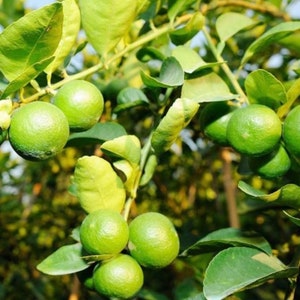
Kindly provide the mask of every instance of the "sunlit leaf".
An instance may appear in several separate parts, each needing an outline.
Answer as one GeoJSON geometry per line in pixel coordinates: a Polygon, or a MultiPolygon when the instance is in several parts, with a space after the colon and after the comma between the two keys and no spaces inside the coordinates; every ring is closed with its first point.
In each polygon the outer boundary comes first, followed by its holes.
{"type": "Polygon", "coordinates": [[[185,128],[192,119],[198,110],[199,106],[195,101],[188,99],[184,99],[178,98],[172,105],[155,130],[152,136],[151,142],[152,146],[157,154],[161,153],[168,150],[177,139],[182,129],[185,128]]]}
{"type": "Polygon", "coordinates": [[[37,269],[42,272],[49,275],[62,275],[74,273],[87,269],[89,265],[82,257],[83,255],[82,250],[83,252],[82,246],[79,242],[75,244],[63,246],[54,252],[45,259],[39,264],[37,265],[37,269]]]}
{"type": "Polygon", "coordinates": [[[75,167],[73,183],[75,185],[77,196],[82,207],[85,211],[89,213],[99,209],[107,208],[118,211],[120,212],[123,208],[126,196],[124,186],[120,177],[116,173],[108,162],[102,158],[95,156],[84,156],[79,158],[75,167]]]}
{"type": "Polygon", "coordinates": [[[158,164],[158,161],[156,155],[152,154],[153,155],[150,155],[145,166],[143,175],[142,176],[140,182],[140,186],[143,186],[147,184],[151,179],[155,171],[158,164]]]}
{"type": "Polygon", "coordinates": [[[282,83],[273,75],[269,72],[263,69],[259,69],[252,72],[248,75],[245,81],[245,87],[248,98],[251,104],[257,103],[262,104],[268,106],[273,109],[277,109],[281,105],[287,101],[287,94],[285,89],[282,83]]]}
{"type": "Polygon", "coordinates": [[[172,41],[175,45],[182,45],[186,43],[192,39],[202,28],[204,24],[205,21],[203,15],[197,11],[184,27],[181,27],[177,29],[170,33],[170,37],[172,41]]]}
{"type": "Polygon", "coordinates": [[[240,181],[238,185],[239,189],[243,191],[247,196],[265,205],[265,207],[289,207],[293,208],[298,209],[300,208],[300,187],[295,184],[287,184],[283,186],[279,189],[269,194],[263,192],[254,188],[245,182],[240,181]]]}
{"type": "Polygon", "coordinates": [[[300,21],[291,21],[289,22],[284,22],[271,28],[257,39],[249,46],[245,52],[241,62],[241,65],[243,65],[255,54],[260,51],[264,48],[272,44],[277,42],[298,30],[300,30],[300,21]]]}
{"type": "Polygon", "coordinates": [[[127,134],[126,131],[123,126],[117,123],[113,122],[106,122],[104,123],[98,123],[96,124],[91,128],[85,131],[81,132],[72,133],[69,137],[68,141],[67,146],[80,146],[90,144],[100,144],[108,140],[127,134]]]}
{"type": "Polygon", "coordinates": [[[229,12],[222,14],[217,18],[216,25],[216,29],[221,41],[224,42],[241,30],[246,28],[255,24],[255,22],[244,14],[242,14],[234,12],[229,12]]]}
{"type": "Polygon", "coordinates": [[[92,1],[88,0],[79,0],[79,4],[81,15],[83,28],[87,35],[88,40],[100,56],[101,55],[105,55],[114,48],[127,33],[136,15],[138,7],[137,8],[138,1],[126,0],[121,1],[115,0],[106,1],[100,0],[96,0],[92,1]]]}
{"type": "Polygon", "coordinates": [[[61,66],[64,61],[69,54],[76,40],[80,27],[80,12],[75,0],[65,0],[62,2],[63,6],[63,19],[62,34],[61,39],[57,48],[54,54],[55,59],[51,63],[45,70],[46,73],[50,74],[54,72],[57,68],[61,66]]]}
{"type": "Polygon", "coordinates": [[[1,95],[1,99],[3,99],[7,97],[11,94],[15,92],[26,85],[34,78],[40,73],[44,70],[45,67],[49,65],[49,64],[54,58],[55,57],[51,57],[44,60],[34,64],[28,67],[24,72],[14,79],[7,85],[5,89],[1,95]]]}
{"type": "Polygon", "coordinates": [[[298,272],[297,268],[288,267],[282,264],[276,257],[269,255],[257,249],[245,247],[231,247],[220,252],[213,258],[207,267],[203,284],[204,284],[204,294],[207,300],[221,300],[232,294],[242,290],[266,283],[271,279],[288,278],[295,276],[298,272]]]}
{"type": "Polygon", "coordinates": [[[41,72],[40,68],[36,68],[37,64],[41,64],[46,61],[50,63],[49,59],[54,53],[58,46],[62,32],[62,25],[63,15],[62,4],[58,2],[52,4],[33,11],[27,14],[6,28],[0,35],[0,70],[9,81],[13,81],[21,77],[31,77],[32,80],[35,77],[41,72]]]}
{"type": "Polygon", "coordinates": [[[138,164],[140,160],[141,154],[141,145],[139,139],[134,135],[124,135],[105,142],[101,145],[101,150],[110,155],[125,159],[131,163],[136,164],[138,164]]]}
{"type": "Polygon", "coordinates": [[[234,99],[238,97],[237,95],[231,93],[227,85],[221,77],[215,73],[209,73],[209,74],[193,79],[189,79],[185,80],[182,88],[182,92],[181,97],[186,98],[192,99],[200,103],[203,102],[220,101],[234,99]]]}
{"type": "Polygon", "coordinates": [[[286,216],[288,217],[291,222],[300,227],[300,218],[293,216],[286,211],[283,211],[286,216]]]}
{"type": "Polygon", "coordinates": [[[200,254],[212,252],[217,252],[223,249],[234,246],[244,246],[256,248],[261,250],[271,255],[272,251],[271,247],[269,244],[263,237],[254,232],[242,231],[240,229],[232,228],[224,228],[215,231],[209,234],[184,250],[180,255],[181,256],[199,255],[200,254]]]}
{"type": "Polygon", "coordinates": [[[140,73],[143,81],[146,86],[151,87],[163,87],[165,88],[170,87],[174,87],[182,85],[184,81],[184,73],[181,66],[175,57],[168,57],[168,58],[164,60],[161,68],[159,77],[157,78],[148,75],[144,72],[140,73]]]}

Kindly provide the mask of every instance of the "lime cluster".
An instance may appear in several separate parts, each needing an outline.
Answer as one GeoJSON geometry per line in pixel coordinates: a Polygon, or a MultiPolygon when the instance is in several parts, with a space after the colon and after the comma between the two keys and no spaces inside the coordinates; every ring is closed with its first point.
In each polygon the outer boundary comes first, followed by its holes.
{"type": "Polygon", "coordinates": [[[260,104],[252,104],[242,107],[236,107],[225,101],[219,102],[210,103],[201,111],[200,118],[200,122],[201,128],[205,136],[215,143],[224,146],[229,146],[246,158],[248,166],[253,173],[265,178],[274,178],[283,176],[292,168],[292,158],[296,158],[300,156],[300,105],[293,108],[282,122],[274,110],[267,106],[260,104]]]}
{"type": "Polygon", "coordinates": [[[87,130],[97,123],[103,112],[104,102],[102,94],[96,86],[89,82],[82,80],[75,80],[67,83],[60,88],[55,95],[52,103],[41,101],[37,101],[21,105],[13,111],[11,102],[1,101],[0,112],[1,117],[0,132],[1,143],[5,138],[8,129],[8,139],[13,149],[22,157],[27,160],[38,161],[50,158],[62,151],[68,140],[70,132],[87,130]]]}
{"type": "Polygon", "coordinates": [[[79,272],[78,276],[81,281],[88,288],[96,291],[100,294],[109,297],[115,297],[125,299],[132,297],[141,289],[144,281],[144,276],[142,267],[157,268],[162,268],[170,264],[177,257],[179,250],[179,239],[176,231],[170,220],[165,216],[156,212],[148,212],[140,215],[135,218],[128,224],[120,213],[116,211],[108,209],[100,209],[87,215],[81,224],[79,232],[81,242],[84,250],[87,256],[93,256],[96,262],[93,266],[86,270],[79,272]]]}

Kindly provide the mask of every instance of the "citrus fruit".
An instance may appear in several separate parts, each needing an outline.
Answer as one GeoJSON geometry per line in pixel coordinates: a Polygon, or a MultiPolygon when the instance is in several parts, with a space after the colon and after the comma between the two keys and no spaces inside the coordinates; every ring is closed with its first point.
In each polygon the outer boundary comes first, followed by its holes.
{"type": "Polygon", "coordinates": [[[292,154],[296,156],[300,156],[300,106],[297,106],[291,110],[286,117],[283,124],[283,139],[286,147],[288,151],[292,154]]]}
{"type": "Polygon", "coordinates": [[[279,148],[270,153],[260,157],[251,157],[249,160],[249,165],[251,170],[257,174],[263,177],[268,178],[274,178],[282,176],[291,168],[291,161],[289,156],[287,152],[284,147],[280,144],[279,148]]]}
{"type": "Polygon", "coordinates": [[[68,120],[71,131],[82,131],[86,130],[90,128],[97,123],[103,112],[104,102],[102,94],[98,88],[90,82],[83,80],[73,80],[63,85],[57,92],[53,99],[53,104],[60,108],[64,113],[68,120]]]}
{"type": "Polygon", "coordinates": [[[125,247],[128,241],[129,232],[127,223],[123,217],[116,211],[111,210],[107,209],[102,209],[93,212],[87,215],[83,221],[80,227],[80,239],[84,249],[91,254],[115,254],[121,252],[125,247]]]}
{"type": "Polygon", "coordinates": [[[129,298],[133,296],[139,291],[143,284],[144,279],[143,272],[142,268],[135,259],[128,255],[124,254],[120,254],[115,257],[107,261],[103,261],[95,271],[93,275],[94,287],[97,292],[108,297],[114,297],[118,298],[125,299],[129,298]]]}
{"type": "Polygon", "coordinates": [[[242,154],[245,154],[251,156],[260,156],[271,152],[278,144],[280,140],[282,131],[281,122],[276,113],[269,107],[259,104],[253,104],[248,106],[235,110],[228,123],[227,130],[227,138],[231,146],[237,151],[242,154]]]}
{"type": "Polygon", "coordinates": [[[222,145],[226,145],[228,144],[226,132],[227,130],[227,125],[235,108],[234,106],[230,106],[226,101],[222,101],[218,102],[213,102],[206,105],[200,114],[200,125],[203,132],[209,139],[218,144],[222,145]]]}
{"type": "Polygon", "coordinates": [[[143,266],[153,268],[162,268],[170,264],[176,257],[179,251],[179,240],[178,235],[171,221],[165,216],[159,213],[153,212],[147,212],[136,217],[129,225],[129,239],[128,248],[132,256],[143,266]]]}
{"type": "Polygon", "coordinates": [[[54,156],[64,148],[69,136],[69,128],[67,119],[61,110],[48,102],[36,101],[22,106],[14,111],[12,115],[9,131],[9,140],[14,150],[22,157],[28,160],[32,160],[36,161],[40,160],[44,160],[54,156]]]}

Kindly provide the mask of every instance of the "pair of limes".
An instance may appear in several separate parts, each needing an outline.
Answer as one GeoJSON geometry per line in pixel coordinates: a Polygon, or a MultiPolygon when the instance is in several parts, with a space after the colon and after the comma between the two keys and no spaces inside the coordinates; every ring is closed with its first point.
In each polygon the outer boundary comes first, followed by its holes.
{"type": "Polygon", "coordinates": [[[9,130],[9,140],[12,146],[19,155],[28,160],[43,160],[53,156],[60,152],[66,144],[69,136],[69,131],[82,131],[91,128],[99,119],[103,111],[104,103],[102,94],[96,86],[89,82],[82,80],[74,80],[63,85],[54,96],[53,103],[38,101],[23,105],[14,111],[11,118],[11,122],[9,130]]]}
{"type": "Polygon", "coordinates": [[[141,267],[162,268],[170,264],[177,257],[179,250],[179,241],[177,233],[171,221],[165,216],[159,213],[154,212],[150,212],[142,214],[137,217],[128,225],[124,218],[118,212],[106,209],[102,209],[91,213],[84,219],[80,227],[80,239],[84,250],[91,255],[108,255],[109,257],[105,259],[92,269],[83,280],[88,287],[94,289],[101,294],[110,297],[128,298],[137,293],[143,284],[143,271],[141,267]]]}
{"type": "Polygon", "coordinates": [[[238,152],[245,156],[249,157],[249,167],[256,173],[264,177],[272,178],[284,175],[291,168],[291,163],[290,154],[300,156],[300,130],[300,107],[295,107],[286,117],[283,124],[273,109],[261,104],[254,104],[239,108],[230,105],[225,101],[208,104],[202,111],[200,117],[201,126],[205,135],[217,144],[231,146],[238,152]]]}

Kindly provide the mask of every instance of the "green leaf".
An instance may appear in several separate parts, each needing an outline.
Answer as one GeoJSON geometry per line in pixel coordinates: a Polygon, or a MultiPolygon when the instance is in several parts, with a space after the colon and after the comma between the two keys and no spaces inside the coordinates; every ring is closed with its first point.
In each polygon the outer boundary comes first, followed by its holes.
{"type": "Polygon", "coordinates": [[[172,22],[173,22],[177,15],[181,12],[185,10],[191,6],[195,1],[196,0],[168,0],[168,16],[171,21],[172,22]]]}
{"type": "Polygon", "coordinates": [[[50,275],[62,275],[74,273],[87,269],[90,266],[86,262],[82,257],[83,256],[82,251],[83,251],[82,246],[79,242],[75,244],[63,246],[54,252],[40,263],[37,265],[37,269],[43,273],[50,275]]]}
{"type": "Polygon", "coordinates": [[[220,76],[215,73],[209,73],[209,74],[193,79],[189,79],[185,80],[182,89],[181,98],[187,98],[192,99],[200,103],[204,102],[219,101],[234,99],[239,95],[232,94],[229,89],[227,85],[220,76]]]}
{"type": "Polygon", "coordinates": [[[143,186],[147,184],[151,179],[152,178],[158,164],[158,163],[156,155],[152,154],[151,154],[148,159],[144,169],[144,173],[143,174],[140,181],[140,186],[143,186]]]}
{"type": "Polygon", "coordinates": [[[223,250],[212,259],[207,268],[203,284],[204,284],[204,295],[209,300],[220,300],[239,291],[259,285],[263,284],[272,279],[285,278],[289,278],[295,276],[298,272],[298,268],[290,268],[283,265],[276,257],[268,255],[265,253],[253,248],[243,247],[234,247],[223,250]]]}
{"type": "Polygon", "coordinates": [[[207,63],[201,58],[199,54],[189,47],[185,46],[177,46],[172,52],[172,56],[175,57],[180,64],[185,73],[191,74],[198,71],[215,66],[221,64],[217,62],[213,63],[207,63]]]}
{"type": "Polygon", "coordinates": [[[184,80],[184,73],[181,66],[175,57],[168,57],[168,58],[164,60],[161,69],[159,77],[157,78],[152,77],[143,72],[141,74],[142,79],[145,85],[149,87],[162,87],[164,88],[180,86],[183,84],[184,80]]]}
{"type": "Polygon", "coordinates": [[[81,14],[82,24],[83,28],[86,33],[88,40],[99,55],[104,56],[116,46],[127,33],[136,15],[138,7],[138,1],[126,0],[121,1],[117,0],[104,1],[102,0],[96,0],[92,1],[88,0],[79,0],[79,6],[81,14]]]}
{"type": "Polygon", "coordinates": [[[30,12],[6,28],[0,35],[0,70],[9,81],[13,81],[20,77],[31,77],[31,80],[38,75],[41,71],[36,65],[46,61],[52,56],[57,48],[61,38],[62,30],[63,11],[61,3],[56,2],[48,6],[45,6],[40,9],[30,12]]]}
{"type": "Polygon", "coordinates": [[[244,14],[242,14],[234,12],[228,12],[221,15],[217,18],[216,25],[216,29],[222,43],[226,41],[233,36],[238,32],[246,28],[255,24],[255,22],[244,14]]]}
{"type": "Polygon", "coordinates": [[[130,87],[126,87],[126,88],[120,91],[117,97],[117,106],[114,110],[114,113],[118,113],[125,110],[135,107],[140,106],[148,106],[149,104],[148,98],[146,96],[141,90],[136,88],[130,87]]]}
{"type": "Polygon", "coordinates": [[[282,83],[273,75],[267,71],[262,69],[260,69],[252,72],[248,75],[245,81],[245,87],[248,98],[251,104],[257,103],[265,105],[275,110],[283,103],[287,102],[287,94],[285,89],[282,83]]]}
{"type": "Polygon", "coordinates": [[[67,146],[80,146],[90,144],[100,144],[108,140],[124,135],[128,134],[127,133],[123,126],[117,123],[113,122],[107,122],[103,123],[98,123],[96,124],[91,128],[87,130],[82,132],[78,132],[70,134],[68,141],[67,146]]]}
{"type": "Polygon", "coordinates": [[[231,228],[224,228],[213,232],[209,234],[192,245],[183,251],[179,256],[186,256],[197,255],[205,253],[216,252],[234,246],[244,246],[256,248],[267,253],[267,254],[271,254],[272,250],[268,242],[264,238],[253,232],[246,232],[239,229],[231,228]]]}
{"type": "Polygon", "coordinates": [[[296,225],[300,227],[300,218],[295,217],[288,213],[289,212],[283,211],[284,213],[290,220],[292,222],[296,225]]]}
{"type": "Polygon", "coordinates": [[[297,79],[296,79],[287,91],[286,95],[287,97],[287,101],[278,109],[277,113],[280,118],[282,118],[288,114],[294,103],[298,98],[300,95],[300,78],[299,78],[297,79]]]}
{"type": "Polygon", "coordinates": [[[168,150],[177,139],[182,129],[186,127],[192,119],[198,110],[199,106],[195,101],[189,99],[185,99],[177,98],[169,109],[153,133],[151,140],[151,144],[156,153],[159,154],[163,152],[168,150]]]}
{"type": "Polygon", "coordinates": [[[73,182],[75,186],[77,196],[82,207],[85,211],[89,213],[99,209],[105,208],[115,210],[119,212],[122,210],[125,202],[126,195],[124,186],[121,179],[116,173],[108,162],[102,158],[95,156],[84,156],[79,158],[75,167],[73,182]]]}
{"type": "Polygon", "coordinates": [[[141,154],[141,145],[139,139],[134,135],[126,135],[104,142],[101,146],[101,150],[106,153],[106,154],[115,156],[126,160],[133,164],[138,164],[140,160],[141,154]]]}
{"type": "Polygon", "coordinates": [[[77,4],[75,0],[65,0],[62,2],[63,8],[63,16],[62,31],[62,35],[58,46],[54,54],[55,58],[51,63],[46,69],[45,72],[51,75],[53,72],[61,66],[66,58],[70,54],[72,47],[73,47],[80,29],[80,12],[77,4]]]}
{"type": "Polygon", "coordinates": [[[243,191],[247,195],[250,200],[256,200],[256,203],[261,203],[265,207],[289,207],[297,209],[300,209],[300,186],[293,184],[287,184],[283,186],[279,189],[269,194],[266,194],[263,192],[254,188],[241,180],[238,185],[239,189],[243,191]]]}
{"type": "Polygon", "coordinates": [[[18,90],[26,85],[40,73],[44,70],[44,68],[48,66],[51,61],[53,61],[54,57],[50,57],[40,62],[34,64],[28,67],[24,72],[14,79],[7,85],[5,89],[1,95],[1,99],[3,99],[7,97],[18,90]]]}
{"type": "Polygon", "coordinates": [[[136,54],[137,59],[141,61],[142,62],[147,62],[154,59],[162,61],[166,59],[166,56],[161,52],[155,48],[153,47],[146,47],[138,50],[136,54]]]}
{"type": "Polygon", "coordinates": [[[249,46],[245,52],[241,62],[241,65],[243,65],[255,54],[260,51],[264,48],[274,43],[278,42],[282,39],[295,32],[295,31],[300,29],[300,21],[293,21],[289,22],[285,22],[275,26],[270,29],[257,39],[249,46]]]}
{"type": "Polygon", "coordinates": [[[196,12],[193,16],[184,27],[179,27],[181,28],[177,29],[170,33],[170,37],[172,42],[176,45],[182,45],[186,43],[192,39],[195,35],[199,33],[199,32],[202,28],[204,24],[205,20],[203,16],[200,12],[196,12]]]}

